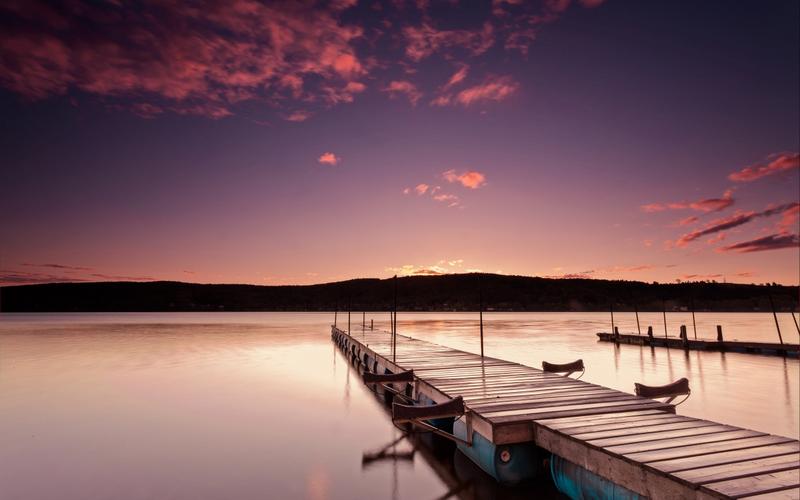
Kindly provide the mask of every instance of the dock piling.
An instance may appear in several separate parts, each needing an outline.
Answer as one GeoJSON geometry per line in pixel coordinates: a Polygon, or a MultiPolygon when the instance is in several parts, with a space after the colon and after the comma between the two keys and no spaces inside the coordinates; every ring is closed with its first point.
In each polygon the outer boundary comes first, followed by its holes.
{"type": "Polygon", "coordinates": [[[684,348],[688,348],[689,344],[686,325],[681,325],[680,328],[680,334],[679,334],[683,344],[684,348]]]}
{"type": "Polygon", "coordinates": [[[772,311],[777,331],[780,343],[782,345],[784,344],[780,328],[773,299],[771,293],[768,296],[772,311]]]}
{"type": "Polygon", "coordinates": [[[690,300],[692,314],[692,318],[694,335],[694,339],[697,340],[697,333],[695,317],[695,312],[694,297],[692,296],[690,300]]]}
{"type": "Polygon", "coordinates": [[[480,274],[478,278],[479,290],[479,312],[480,334],[480,348],[481,358],[485,357],[484,356],[484,341],[483,318],[483,314],[482,316],[483,311],[482,290],[480,274]]]}
{"type": "Polygon", "coordinates": [[[723,335],[722,326],[720,325],[716,325],[717,335],[717,341],[719,342],[723,342],[723,335]]]}
{"type": "Polygon", "coordinates": [[[634,306],[635,308],[635,314],[637,326],[637,330],[639,335],[641,335],[641,330],[638,312],[638,306],[635,302],[634,306]]]}
{"type": "Polygon", "coordinates": [[[611,323],[612,328],[612,332],[616,332],[614,321],[614,316],[613,301],[610,305],[611,323]]]}

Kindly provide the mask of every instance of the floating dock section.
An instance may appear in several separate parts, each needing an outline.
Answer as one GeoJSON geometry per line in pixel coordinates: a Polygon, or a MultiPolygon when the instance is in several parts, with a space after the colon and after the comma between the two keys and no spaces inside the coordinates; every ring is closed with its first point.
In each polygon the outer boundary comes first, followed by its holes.
{"type": "Polygon", "coordinates": [[[459,449],[488,472],[493,473],[479,450],[468,450],[469,446],[490,445],[498,452],[488,458],[499,468],[503,467],[497,460],[513,463],[517,450],[533,446],[548,456],[552,475],[560,490],[573,498],[596,497],[671,499],[752,498],[800,498],[800,444],[798,440],[676,414],[674,406],[504,360],[481,356],[397,334],[394,352],[390,333],[371,329],[349,333],[332,326],[332,339],[354,363],[371,373],[398,373],[414,370],[414,382],[393,385],[395,389],[422,404],[445,403],[460,396],[465,402],[466,414],[454,424],[472,445],[459,445],[459,449]]]}
{"type": "Polygon", "coordinates": [[[724,340],[718,341],[703,339],[692,339],[676,337],[661,337],[645,335],[601,332],[596,334],[600,341],[611,342],[622,344],[640,345],[658,347],[665,347],[679,349],[745,353],[797,357],[800,352],[800,345],[785,343],[771,343],[740,341],[735,340],[731,341],[724,340]]]}

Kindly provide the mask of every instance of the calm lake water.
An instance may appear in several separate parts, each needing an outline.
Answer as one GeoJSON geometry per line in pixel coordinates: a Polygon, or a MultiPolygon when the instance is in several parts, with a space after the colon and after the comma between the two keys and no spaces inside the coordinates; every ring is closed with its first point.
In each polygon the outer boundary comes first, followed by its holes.
{"type": "MultiPolygon", "coordinates": [[[[368,498],[435,499],[460,486],[462,498],[558,498],[547,480],[513,489],[499,489],[452,449],[434,449],[402,440],[395,446],[402,458],[364,463],[362,453],[376,451],[401,436],[391,423],[385,408],[367,388],[330,341],[331,314],[259,313],[125,314],[0,314],[0,496],[4,499],[284,498],[333,499],[368,498]]],[[[690,352],[597,343],[595,332],[610,329],[609,315],[597,313],[485,313],[485,353],[537,367],[542,361],[563,362],[583,358],[588,368],[584,380],[631,392],[635,381],[658,385],[685,376],[691,380],[693,395],[677,412],[797,438],[800,433],[800,363],[794,359],[753,355],[690,352]]],[[[473,352],[479,352],[476,314],[399,314],[398,332],[473,352]]],[[[726,338],[777,341],[772,315],[753,313],[697,314],[698,337],[713,338],[716,324],[723,325],[726,338]]],[[[691,314],[669,313],[669,335],[677,335],[679,324],[686,324],[692,337],[691,314]]],[[[788,313],[779,318],[785,341],[796,343],[799,335],[788,313]]],[[[661,314],[640,314],[643,329],[650,324],[663,336],[661,314]]],[[[636,331],[633,314],[616,314],[621,331],[636,331]]],[[[388,313],[366,313],[378,327],[388,326],[388,313]]],[[[361,328],[361,313],[351,316],[354,336],[361,328]]],[[[347,315],[339,314],[339,325],[346,325],[347,315]]]]}

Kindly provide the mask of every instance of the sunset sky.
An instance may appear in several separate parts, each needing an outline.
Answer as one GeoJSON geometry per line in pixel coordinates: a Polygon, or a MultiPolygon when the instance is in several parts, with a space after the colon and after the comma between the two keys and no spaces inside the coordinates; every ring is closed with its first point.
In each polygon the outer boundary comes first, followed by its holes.
{"type": "Polygon", "coordinates": [[[697,280],[799,284],[800,129],[799,8],[796,0],[694,2],[598,0],[508,1],[355,1],[263,3],[248,0],[193,2],[64,1],[58,6],[24,0],[0,3],[0,284],[114,280],[174,280],[210,283],[301,284],[401,274],[483,271],[510,274],[654,281],[697,280]]]}

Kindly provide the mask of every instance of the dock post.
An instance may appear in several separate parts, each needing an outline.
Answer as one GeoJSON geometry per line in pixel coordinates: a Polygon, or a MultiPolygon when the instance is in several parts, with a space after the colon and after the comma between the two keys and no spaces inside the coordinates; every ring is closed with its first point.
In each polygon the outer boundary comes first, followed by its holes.
{"type": "Polygon", "coordinates": [[[615,341],[619,342],[619,338],[620,336],[618,328],[615,325],[613,333],[614,335],[615,341]]]}
{"type": "Polygon", "coordinates": [[[373,321],[375,320],[371,319],[370,322],[370,330],[373,330],[374,329],[374,325],[373,321]]]}
{"type": "Polygon", "coordinates": [[[680,337],[682,341],[684,348],[688,348],[688,338],[686,325],[681,325],[680,328],[680,337]]]}
{"type": "Polygon", "coordinates": [[[782,337],[780,328],[776,312],[774,303],[770,292],[768,295],[774,319],[780,343],[782,346],[784,343],[782,337]]]}
{"type": "Polygon", "coordinates": [[[614,316],[613,301],[610,305],[611,322],[612,330],[618,338],[618,334],[614,323],[614,316]]]}
{"type": "Polygon", "coordinates": [[[665,339],[668,337],[668,333],[666,315],[666,307],[665,300],[662,299],[662,305],[663,321],[664,325],[665,339]]]}
{"type": "Polygon", "coordinates": [[[798,334],[799,336],[800,334],[800,325],[795,317],[795,316],[793,311],[790,311],[790,314],[793,320],[797,330],[798,334]]]}
{"type": "Polygon", "coordinates": [[[348,327],[347,331],[349,336],[351,335],[351,316],[350,305],[348,302],[348,327]]]}
{"type": "Polygon", "coordinates": [[[479,295],[479,312],[480,334],[480,348],[481,358],[485,357],[484,356],[484,341],[483,318],[482,313],[483,313],[482,290],[481,280],[480,279],[480,275],[478,275],[479,295]]]}
{"type": "Polygon", "coordinates": [[[393,325],[392,348],[392,360],[394,364],[396,361],[396,347],[397,325],[397,274],[394,277],[394,303],[393,308],[394,312],[393,317],[393,325]]]}
{"type": "Polygon", "coordinates": [[[635,308],[635,312],[637,327],[638,335],[641,335],[641,331],[639,319],[638,310],[638,306],[635,302],[634,306],[635,308]]]}
{"type": "Polygon", "coordinates": [[[722,326],[720,325],[716,325],[717,335],[717,341],[719,342],[723,342],[723,335],[722,326]]]}
{"type": "Polygon", "coordinates": [[[334,326],[335,327],[337,327],[338,313],[338,305],[336,309],[335,309],[334,326]]]}
{"type": "Polygon", "coordinates": [[[694,339],[697,340],[697,334],[695,316],[695,310],[694,299],[693,294],[690,301],[692,313],[693,327],[694,335],[694,339]]]}
{"type": "Polygon", "coordinates": [[[652,340],[654,336],[653,333],[653,327],[648,325],[647,336],[652,340]]]}

